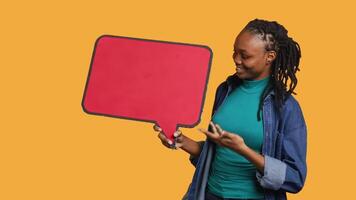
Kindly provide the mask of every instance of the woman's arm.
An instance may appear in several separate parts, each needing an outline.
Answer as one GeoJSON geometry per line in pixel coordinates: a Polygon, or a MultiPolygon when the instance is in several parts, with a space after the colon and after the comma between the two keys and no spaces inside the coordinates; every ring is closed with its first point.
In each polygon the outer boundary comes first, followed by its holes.
{"type": "Polygon", "coordinates": [[[188,153],[193,157],[198,157],[200,155],[201,149],[201,145],[197,142],[188,137],[187,137],[184,135],[182,135],[182,144],[181,149],[188,153]]]}
{"type": "Polygon", "coordinates": [[[293,193],[299,192],[303,187],[305,182],[307,171],[306,159],[307,141],[307,129],[301,109],[298,103],[294,99],[288,102],[288,108],[283,116],[284,123],[284,127],[279,134],[281,147],[280,146],[281,155],[279,159],[264,154],[265,162],[264,173],[257,172],[257,178],[263,188],[275,190],[280,190],[293,193]]]}
{"type": "Polygon", "coordinates": [[[243,156],[253,164],[254,164],[259,172],[263,173],[265,164],[264,156],[259,153],[255,152],[254,150],[250,148],[246,145],[243,146],[243,147],[238,150],[233,149],[236,151],[236,152],[243,156]]]}

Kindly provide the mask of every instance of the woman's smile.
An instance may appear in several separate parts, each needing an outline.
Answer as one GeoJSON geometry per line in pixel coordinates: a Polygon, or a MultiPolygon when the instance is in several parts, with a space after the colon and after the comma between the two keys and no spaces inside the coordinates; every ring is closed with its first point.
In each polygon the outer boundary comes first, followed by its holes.
{"type": "Polygon", "coordinates": [[[239,73],[243,72],[245,70],[244,67],[240,66],[237,66],[236,68],[236,72],[239,73]]]}

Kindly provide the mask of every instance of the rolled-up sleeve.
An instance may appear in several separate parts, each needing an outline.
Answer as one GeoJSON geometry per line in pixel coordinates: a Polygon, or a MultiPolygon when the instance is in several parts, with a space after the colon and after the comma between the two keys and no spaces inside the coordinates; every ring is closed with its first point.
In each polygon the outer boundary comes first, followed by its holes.
{"type": "Polygon", "coordinates": [[[307,130],[303,115],[298,103],[295,101],[292,105],[289,113],[285,122],[285,127],[283,133],[283,137],[281,145],[281,159],[277,159],[267,155],[264,155],[265,163],[263,174],[258,171],[256,173],[257,179],[261,186],[267,189],[278,190],[282,190],[286,192],[295,193],[299,192],[303,187],[305,182],[307,171],[306,159],[307,141],[307,130]]]}
{"type": "Polygon", "coordinates": [[[265,155],[264,157],[265,159],[265,163],[264,172],[263,176],[258,170],[256,176],[262,187],[274,190],[279,190],[285,180],[285,176],[287,167],[285,163],[279,160],[269,156],[265,155]]]}

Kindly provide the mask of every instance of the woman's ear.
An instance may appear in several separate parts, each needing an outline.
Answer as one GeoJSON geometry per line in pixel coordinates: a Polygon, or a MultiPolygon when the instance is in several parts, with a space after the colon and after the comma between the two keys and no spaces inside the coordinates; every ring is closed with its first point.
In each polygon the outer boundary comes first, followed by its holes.
{"type": "Polygon", "coordinates": [[[273,50],[269,51],[267,52],[267,56],[266,60],[267,58],[267,63],[269,64],[273,62],[276,58],[277,55],[275,51],[273,50]]]}

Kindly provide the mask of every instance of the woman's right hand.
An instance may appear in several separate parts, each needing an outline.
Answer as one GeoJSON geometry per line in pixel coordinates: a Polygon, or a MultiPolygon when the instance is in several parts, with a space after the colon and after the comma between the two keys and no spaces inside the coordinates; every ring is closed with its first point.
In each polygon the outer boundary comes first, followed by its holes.
{"type": "Polygon", "coordinates": [[[175,145],[173,145],[173,142],[168,139],[162,131],[162,130],[158,125],[154,125],[153,129],[157,132],[159,132],[158,137],[161,141],[162,144],[168,148],[173,149],[177,149],[182,147],[183,146],[183,142],[184,136],[180,130],[178,129],[174,134],[175,145]]]}

